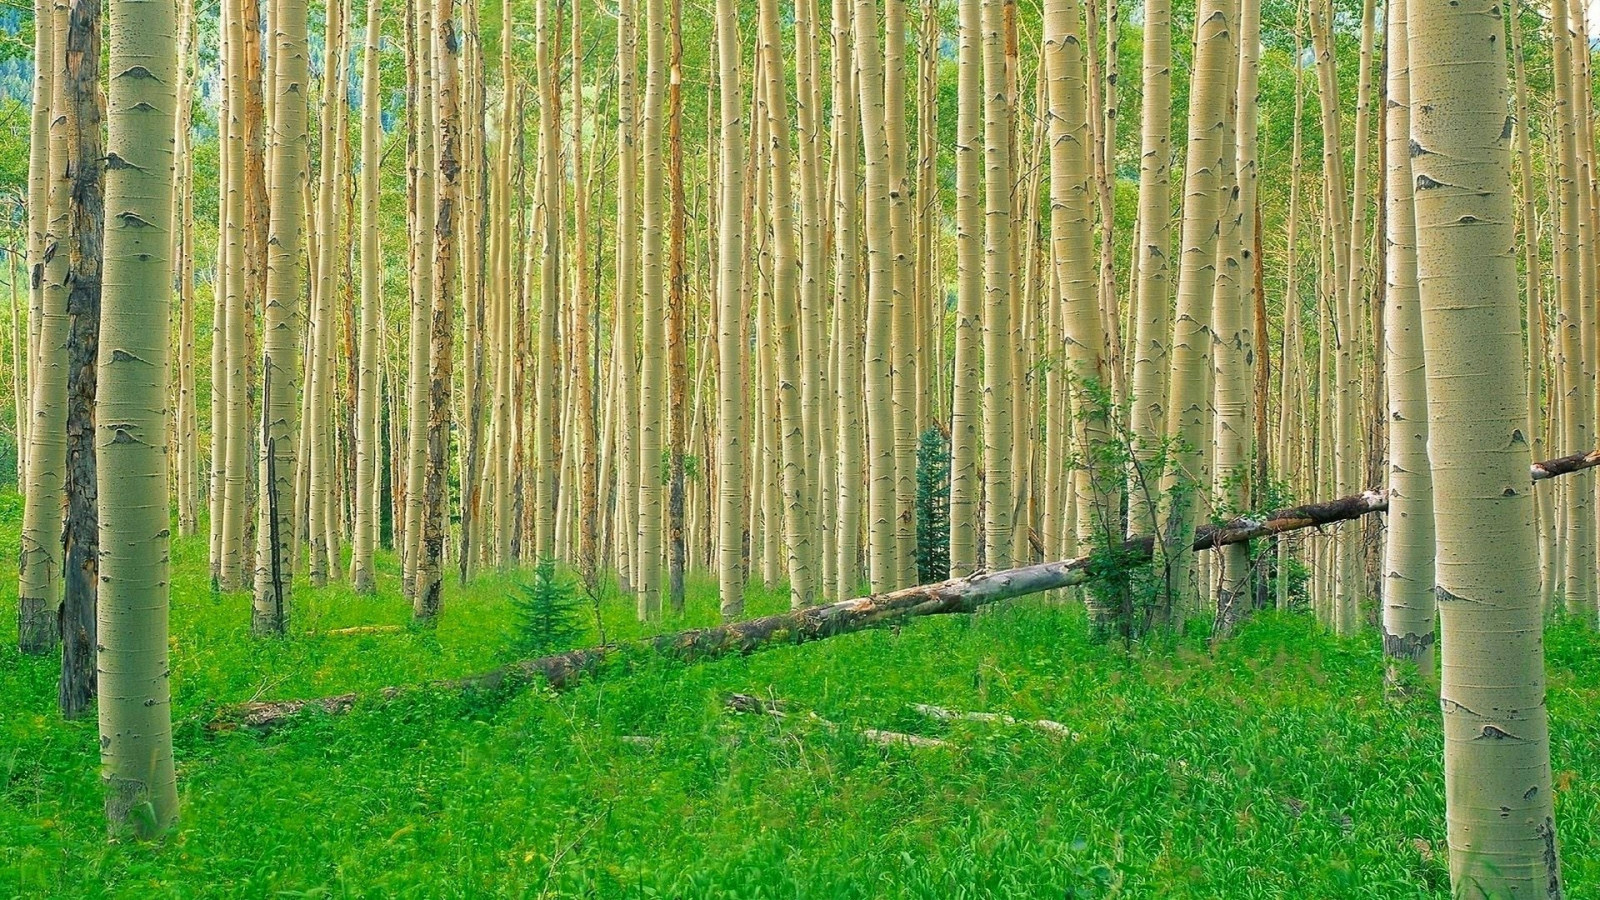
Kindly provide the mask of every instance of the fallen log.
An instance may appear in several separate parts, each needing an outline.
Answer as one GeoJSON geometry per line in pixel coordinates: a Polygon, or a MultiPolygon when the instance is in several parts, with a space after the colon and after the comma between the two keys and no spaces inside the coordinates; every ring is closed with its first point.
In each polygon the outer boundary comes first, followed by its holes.
{"type": "Polygon", "coordinates": [[[328,636],[349,636],[396,633],[403,631],[405,626],[391,624],[387,625],[371,625],[355,626],[333,629],[324,633],[328,636]]]}
{"type": "MultiPolygon", "coordinates": [[[[1098,575],[1102,563],[1098,557],[1087,556],[974,575],[704,628],[690,629],[633,642],[573,650],[542,658],[517,661],[476,676],[425,683],[418,688],[437,690],[491,689],[542,680],[558,690],[612,654],[625,650],[646,650],[690,661],[734,653],[747,654],[770,645],[820,640],[914,617],[972,612],[990,604],[1085,583],[1098,575]]],[[[1197,552],[1268,536],[1333,524],[1388,510],[1387,492],[1371,490],[1335,500],[1280,509],[1257,517],[1243,516],[1218,525],[1208,524],[1198,528],[1192,549],[1197,552]]],[[[324,698],[250,702],[225,707],[206,725],[211,732],[244,729],[266,732],[310,708],[335,716],[349,711],[361,697],[353,692],[324,698]]],[[[1536,463],[1529,468],[1533,482],[1600,466],[1600,449],[1536,463]]],[[[1123,564],[1146,562],[1152,555],[1153,538],[1146,536],[1128,539],[1122,547],[1123,564]]],[[[388,700],[416,687],[388,687],[375,692],[374,699],[388,700]]]]}
{"type": "Polygon", "coordinates": [[[1067,726],[1055,721],[1046,719],[1032,720],[1022,720],[1005,714],[954,710],[933,705],[920,703],[911,705],[914,710],[925,717],[944,722],[959,721],[966,721],[990,724],[1027,727],[1074,739],[1077,738],[1067,726]]]}
{"type": "MultiPolygon", "coordinates": [[[[853,729],[863,740],[884,746],[901,746],[919,748],[945,748],[950,746],[949,742],[936,738],[932,738],[900,732],[869,728],[853,729]]],[[[763,713],[781,721],[789,717],[782,702],[774,700],[766,700],[752,695],[735,693],[729,696],[725,705],[734,712],[747,713],[763,713]]],[[[836,733],[844,729],[838,724],[811,711],[807,716],[808,721],[828,731],[836,733]]]]}

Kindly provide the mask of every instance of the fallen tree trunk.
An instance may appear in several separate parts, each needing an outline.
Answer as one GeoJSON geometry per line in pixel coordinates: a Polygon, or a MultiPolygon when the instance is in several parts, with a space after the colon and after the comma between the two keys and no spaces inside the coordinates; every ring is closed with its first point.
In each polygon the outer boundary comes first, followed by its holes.
{"type": "MultiPolygon", "coordinates": [[[[1097,576],[1098,557],[1088,556],[948,580],[706,628],[692,629],[628,643],[573,650],[551,656],[514,662],[480,675],[426,683],[420,688],[436,690],[492,689],[541,679],[558,690],[612,654],[629,649],[644,649],[690,661],[734,653],[746,654],[772,644],[809,642],[914,617],[970,612],[993,603],[1085,583],[1097,576]]],[[[1219,525],[1201,525],[1192,548],[1197,552],[1268,536],[1338,523],[1387,510],[1387,492],[1370,490],[1349,497],[1277,510],[1259,517],[1240,517],[1219,525]]],[[[346,713],[362,698],[350,693],[325,698],[254,702],[225,706],[206,727],[215,732],[242,728],[269,732],[308,708],[332,715],[346,713]]],[[[1535,463],[1529,468],[1533,482],[1600,466],[1600,450],[1535,463]]],[[[1147,561],[1152,555],[1153,539],[1147,536],[1129,539],[1122,547],[1123,563],[1147,561]]],[[[389,687],[376,692],[375,699],[389,700],[413,688],[389,687]]]]}

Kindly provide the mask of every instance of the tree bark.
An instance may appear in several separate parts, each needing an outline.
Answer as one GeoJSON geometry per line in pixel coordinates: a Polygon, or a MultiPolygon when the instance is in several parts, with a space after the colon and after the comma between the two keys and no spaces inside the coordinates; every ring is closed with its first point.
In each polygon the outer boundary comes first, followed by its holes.
{"type": "Polygon", "coordinates": [[[1558,900],[1563,896],[1555,821],[1532,485],[1522,475],[1530,459],[1516,262],[1510,156],[1514,120],[1508,113],[1503,23],[1498,0],[1462,0],[1452,4],[1427,2],[1408,10],[1411,107],[1410,156],[1414,174],[1418,273],[1429,423],[1428,450],[1433,469],[1437,553],[1435,587],[1439,610],[1446,822],[1453,895],[1468,900],[1505,896],[1558,900]]]}
{"type": "Polygon", "coordinates": [[[103,104],[98,74],[101,55],[100,0],[72,0],[65,40],[65,106],[61,111],[68,123],[70,191],[67,244],[69,273],[65,491],[66,509],[63,532],[64,580],[58,623],[63,652],[58,698],[63,715],[71,720],[86,711],[96,691],[96,596],[98,581],[98,514],[94,439],[97,353],[100,326],[104,219],[104,183],[102,129],[103,104]]]}
{"type": "MultiPolygon", "coordinates": [[[[99,568],[99,729],[106,816],[113,836],[127,830],[142,840],[157,837],[177,822],[178,800],[172,748],[168,638],[170,500],[166,451],[167,416],[166,391],[172,263],[171,221],[177,53],[172,10],[165,5],[113,0],[110,8],[110,73],[106,165],[103,317],[99,345],[96,438],[98,496],[105,499],[99,520],[99,545],[106,549],[99,568]]],[[[98,54],[86,60],[91,74],[98,69],[98,54]]]]}

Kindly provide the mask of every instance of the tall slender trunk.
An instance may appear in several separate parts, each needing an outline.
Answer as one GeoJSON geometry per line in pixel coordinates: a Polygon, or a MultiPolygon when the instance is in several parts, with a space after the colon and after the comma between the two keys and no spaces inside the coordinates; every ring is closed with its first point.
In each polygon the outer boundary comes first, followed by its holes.
{"type": "Polygon", "coordinates": [[[182,0],[178,8],[179,47],[176,122],[174,132],[174,143],[176,164],[174,200],[175,278],[179,309],[178,313],[175,432],[176,442],[175,468],[179,534],[186,537],[195,535],[197,526],[199,465],[195,381],[194,320],[195,310],[194,281],[193,164],[190,143],[196,21],[193,0],[182,0]]]}
{"type": "Polygon", "coordinates": [[[1231,0],[1205,0],[1200,10],[1191,90],[1176,315],[1170,355],[1169,395],[1166,407],[1168,434],[1178,442],[1160,488],[1164,506],[1158,551],[1166,593],[1160,613],[1181,620],[1195,606],[1197,591],[1191,580],[1193,569],[1192,555],[1182,551],[1191,541],[1206,487],[1204,446],[1208,443],[1209,376],[1213,337],[1210,325],[1215,285],[1217,235],[1222,207],[1221,170],[1233,148],[1222,143],[1229,109],[1229,93],[1236,57],[1231,0]]]}
{"type": "Polygon", "coordinates": [[[745,563],[744,544],[745,465],[746,440],[744,426],[745,354],[747,346],[746,314],[741,301],[744,293],[743,260],[745,249],[740,219],[746,196],[743,175],[745,121],[740,117],[743,102],[737,8],[734,0],[718,0],[716,11],[720,118],[721,183],[718,258],[718,390],[719,404],[717,444],[719,525],[717,549],[720,612],[726,621],[743,616],[745,563]]]}
{"type": "Polygon", "coordinates": [[[884,49],[882,67],[890,230],[892,313],[890,332],[891,405],[893,418],[895,579],[897,587],[915,582],[915,569],[916,371],[916,349],[912,227],[906,132],[905,50],[906,0],[884,0],[884,49]]]}
{"type": "Polygon", "coordinates": [[[1010,567],[1013,537],[1012,431],[1013,403],[1013,343],[1011,305],[1012,179],[1010,161],[1010,112],[1006,87],[1002,0],[981,0],[984,91],[985,217],[984,392],[984,565],[991,570],[1010,567]]]}
{"type": "Polygon", "coordinates": [[[1428,387],[1423,355],[1423,332],[1417,285],[1417,243],[1411,155],[1411,101],[1408,44],[1409,18],[1407,0],[1392,0],[1389,8],[1387,74],[1387,165],[1386,268],[1388,280],[1384,340],[1388,377],[1388,417],[1390,507],[1385,552],[1385,582],[1382,627],[1389,682],[1398,684],[1405,675],[1401,662],[1414,664],[1426,684],[1433,680],[1436,609],[1434,591],[1434,537],[1432,476],[1428,463],[1428,387]]]}
{"type": "Polygon", "coordinates": [[[685,458],[687,451],[689,409],[688,405],[687,316],[687,225],[683,165],[683,125],[681,0],[672,0],[671,12],[668,105],[668,176],[670,187],[669,297],[667,307],[669,496],[668,501],[669,585],[670,606],[675,615],[683,615],[685,600],[684,574],[687,561],[685,526],[685,458]]]}
{"type": "Polygon", "coordinates": [[[307,5],[304,0],[277,0],[274,62],[278,94],[273,119],[271,194],[262,372],[263,386],[259,485],[264,493],[258,530],[252,628],[258,634],[284,634],[292,588],[291,556],[294,524],[292,520],[296,457],[296,379],[299,368],[299,337],[296,322],[301,286],[299,269],[304,208],[307,129],[307,5]]]}
{"type": "Polygon", "coordinates": [[[663,245],[664,238],[662,144],[666,73],[664,0],[646,0],[647,74],[643,122],[643,161],[644,171],[642,240],[643,298],[643,369],[639,380],[638,505],[639,554],[638,579],[641,618],[652,619],[660,615],[662,524],[660,465],[665,336],[665,291],[663,245]]]}
{"type": "Polygon", "coordinates": [[[28,230],[27,259],[29,298],[26,341],[16,340],[15,366],[25,389],[18,405],[19,427],[17,437],[19,470],[18,487],[26,493],[31,493],[29,463],[33,440],[33,420],[38,411],[34,405],[44,305],[44,277],[51,186],[51,108],[56,70],[52,64],[38,64],[56,59],[52,20],[53,0],[34,0],[34,73],[29,140],[29,157],[27,207],[28,230]]]}
{"type": "Polygon", "coordinates": [[[65,71],[68,10],[65,0],[54,0],[48,26],[51,64],[48,157],[48,206],[39,265],[34,277],[41,290],[30,430],[29,472],[19,559],[18,647],[25,653],[42,654],[53,650],[60,636],[56,614],[61,588],[61,532],[64,516],[62,493],[66,477],[67,316],[70,173],[66,170],[70,140],[65,71]]]}
{"type": "Polygon", "coordinates": [[[379,239],[380,146],[382,136],[379,79],[381,24],[378,4],[371,4],[368,9],[362,82],[361,205],[360,263],[361,267],[360,336],[356,442],[355,527],[352,551],[352,584],[355,591],[365,593],[375,590],[374,554],[377,520],[378,422],[379,416],[378,385],[381,291],[381,251],[379,239]]]}
{"type": "Polygon", "coordinates": [[[1145,6],[1142,73],[1143,97],[1139,191],[1139,232],[1135,249],[1138,270],[1129,426],[1133,442],[1133,456],[1128,493],[1128,531],[1156,534],[1157,487],[1163,473],[1156,471],[1167,408],[1167,356],[1172,330],[1169,318],[1171,226],[1170,156],[1171,40],[1170,0],[1148,0],[1145,6]]]}
{"type": "Polygon", "coordinates": [[[637,254],[640,250],[640,232],[635,200],[639,163],[636,141],[638,129],[635,93],[636,71],[636,43],[633,0],[618,0],[618,185],[616,205],[617,231],[613,345],[619,347],[619,408],[625,416],[625,427],[619,427],[618,489],[620,581],[639,593],[639,615],[647,615],[637,551],[639,544],[637,521],[640,467],[637,423],[640,405],[634,333],[638,280],[637,254]]]}
{"type": "Polygon", "coordinates": [[[334,447],[332,437],[335,416],[330,404],[335,347],[332,333],[336,284],[335,258],[340,244],[337,193],[343,187],[339,164],[338,130],[347,118],[343,106],[344,28],[342,0],[328,0],[321,110],[321,158],[317,189],[313,296],[308,347],[311,355],[307,362],[309,378],[306,390],[307,419],[301,424],[310,452],[307,462],[310,548],[308,579],[313,586],[323,586],[336,566],[337,552],[324,525],[324,514],[333,494],[334,447]]]}
{"type": "Polygon", "coordinates": [[[982,345],[984,286],[982,219],[985,211],[980,195],[981,159],[983,136],[983,61],[980,49],[982,18],[978,3],[970,2],[959,5],[958,112],[955,140],[956,190],[957,306],[955,329],[953,391],[951,421],[950,558],[951,575],[967,575],[978,569],[982,481],[980,463],[983,394],[982,345]]]}
{"type": "Polygon", "coordinates": [[[595,396],[595,376],[598,330],[593,320],[596,299],[591,293],[588,183],[584,158],[584,80],[581,76],[583,20],[578,7],[574,7],[571,54],[572,61],[574,209],[573,273],[574,321],[572,340],[575,376],[573,402],[576,418],[576,485],[579,539],[577,560],[586,571],[600,566],[597,545],[599,527],[597,454],[599,443],[595,396]]]}
{"type": "Polygon", "coordinates": [[[833,340],[838,349],[836,430],[838,441],[836,460],[837,477],[836,534],[838,600],[853,595],[861,579],[860,526],[863,495],[861,463],[867,452],[862,426],[862,369],[860,351],[859,237],[857,212],[859,128],[863,120],[857,115],[860,95],[855,57],[855,37],[851,0],[833,0],[833,53],[834,102],[832,155],[837,171],[834,202],[834,274],[835,278],[833,340]]]}
{"type": "MultiPolygon", "coordinates": [[[[99,730],[106,813],[113,835],[129,829],[140,839],[154,838],[177,823],[178,806],[172,744],[168,650],[169,489],[165,439],[169,300],[172,280],[171,219],[177,54],[172,10],[162,5],[116,0],[110,4],[110,63],[102,319],[97,364],[97,494],[105,500],[99,522],[99,545],[107,549],[99,566],[99,730]]],[[[85,60],[94,78],[99,56],[85,60]]]]}
{"type": "MultiPolygon", "coordinates": [[[[1578,140],[1574,119],[1584,113],[1575,106],[1570,43],[1566,34],[1567,0],[1552,0],[1551,10],[1557,142],[1558,222],[1555,284],[1559,300],[1556,324],[1560,333],[1559,360],[1563,378],[1562,434],[1565,445],[1584,446],[1593,439],[1593,402],[1585,372],[1585,296],[1582,292],[1582,254],[1578,251],[1581,211],[1579,203],[1578,140]]],[[[1562,592],[1567,612],[1583,621],[1592,619],[1595,607],[1595,529],[1591,486],[1577,483],[1566,487],[1565,576],[1562,592]]],[[[1591,480],[1588,476],[1581,476],[1579,482],[1591,480]]]]}
{"type": "Polygon", "coordinates": [[[66,516],[63,524],[64,584],[58,622],[63,651],[58,701],[65,718],[75,718],[85,712],[96,691],[96,596],[98,576],[98,520],[94,442],[97,350],[100,326],[104,224],[102,116],[103,108],[99,79],[101,53],[99,0],[72,0],[65,40],[64,90],[66,102],[60,112],[67,119],[70,187],[67,243],[69,282],[67,301],[68,329],[68,358],[66,428],[66,516]]]}
{"type": "MultiPolygon", "coordinates": [[[[1219,237],[1217,296],[1213,321],[1216,333],[1215,404],[1216,409],[1214,487],[1229,509],[1242,511],[1253,507],[1255,484],[1255,372],[1267,362],[1256,358],[1254,269],[1256,152],[1259,94],[1260,0],[1239,0],[1235,111],[1235,147],[1223,147],[1234,176],[1233,200],[1219,237]]],[[[1226,633],[1253,607],[1250,545],[1242,543],[1224,548],[1218,556],[1221,571],[1217,589],[1216,620],[1219,632],[1226,633]]]]}
{"type": "Polygon", "coordinates": [[[430,320],[434,271],[428,254],[435,245],[437,220],[437,153],[435,129],[437,111],[434,96],[433,11],[429,0],[415,0],[413,16],[415,27],[408,64],[416,83],[412,101],[412,127],[417,149],[413,155],[412,195],[415,212],[415,232],[412,236],[411,262],[412,294],[411,299],[406,491],[402,584],[405,595],[415,603],[420,577],[421,545],[426,509],[424,482],[426,477],[429,403],[425,401],[432,351],[430,320]]]}
{"type": "MultiPolygon", "coordinates": [[[[1051,257],[1060,290],[1066,372],[1074,416],[1071,431],[1077,464],[1071,474],[1077,519],[1062,526],[1072,529],[1079,547],[1119,538],[1123,530],[1120,523],[1119,471],[1110,471],[1102,460],[1111,435],[1114,382],[1093,260],[1090,208],[1091,152],[1098,152],[1098,145],[1089,140],[1091,111],[1086,92],[1085,57],[1079,31],[1082,12],[1074,0],[1049,0],[1044,10],[1045,70],[1048,83],[1050,134],[1051,257]]],[[[1098,592],[1089,594],[1091,627],[1105,628],[1116,613],[1098,592]]]]}
{"type": "Polygon", "coordinates": [[[776,0],[760,0],[761,51],[764,61],[771,181],[771,217],[774,252],[774,324],[777,342],[778,405],[782,464],[783,520],[792,609],[814,602],[811,539],[811,492],[807,480],[808,460],[806,454],[805,411],[802,404],[797,271],[791,180],[790,133],[776,0]]]}
{"type": "Polygon", "coordinates": [[[457,300],[457,226],[460,219],[461,131],[458,88],[460,41],[454,20],[455,0],[438,0],[433,35],[433,50],[436,69],[438,168],[435,238],[432,261],[434,272],[431,300],[426,479],[424,484],[425,508],[413,608],[415,619],[426,621],[435,618],[442,606],[444,549],[449,525],[448,479],[450,467],[453,361],[453,313],[457,300]]]}
{"type": "Polygon", "coordinates": [[[879,21],[877,4],[869,0],[855,0],[854,47],[856,55],[861,133],[866,165],[864,204],[867,288],[864,376],[868,469],[868,566],[871,589],[876,592],[896,588],[900,573],[897,560],[895,422],[892,404],[891,327],[894,311],[891,188],[885,118],[883,53],[878,43],[879,21]]]}
{"type": "Polygon", "coordinates": [[[1473,0],[1458,6],[1425,3],[1410,12],[1411,162],[1415,172],[1418,264],[1429,416],[1429,450],[1434,466],[1444,730],[1446,815],[1453,892],[1462,897],[1517,896],[1559,898],[1562,894],[1553,809],[1541,620],[1538,597],[1527,427],[1528,406],[1518,366],[1524,363],[1515,264],[1503,28],[1497,0],[1473,0]],[[1470,457],[1472,467],[1447,464],[1470,457]]]}
{"type": "Polygon", "coordinates": [[[536,7],[537,61],[540,94],[541,188],[540,204],[543,210],[540,307],[538,337],[535,418],[536,487],[535,542],[537,558],[553,558],[556,551],[555,520],[559,474],[556,447],[560,411],[557,378],[557,334],[560,309],[560,282],[563,215],[558,191],[564,174],[561,167],[560,108],[557,62],[552,45],[557,27],[549,19],[550,0],[541,0],[536,7]]]}
{"type": "MultiPolygon", "coordinates": [[[[1546,386],[1544,372],[1547,340],[1542,272],[1539,246],[1541,229],[1534,198],[1536,189],[1531,141],[1532,122],[1530,116],[1519,4],[1511,3],[1507,7],[1513,64],[1517,126],[1518,182],[1521,205],[1521,224],[1519,232],[1523,249],[1527,315],[1528,361],[1529,432],[1533,455],[1541,458],[1547,448],[1543,411],[1546,386]]],[[[1553,551],[1554,518],[1553,486],[1536,490],[1536,506],[1539,535],[1541,594],[1541,607],[1547,611],[1553,604],[1560,563],[1553,551]]]]}

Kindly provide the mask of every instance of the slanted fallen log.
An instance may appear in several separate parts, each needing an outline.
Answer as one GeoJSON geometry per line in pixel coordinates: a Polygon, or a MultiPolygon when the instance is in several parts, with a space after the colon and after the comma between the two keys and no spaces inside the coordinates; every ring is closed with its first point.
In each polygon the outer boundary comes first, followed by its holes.
{"type": "MultiPolygon", "coordinates": [[[[624,644],[578,649],[546,657],[514,662],[480,675],[426,683],[418,687],[435,690],[489,689],[541,680],[558,690],[609,656],[627,648],[648,650],[690,661],[734,653],[747,654],[770,645],[819,640],[909,618],[970,612],[989,604],[1084,583],[1099,575],[1094,557],[1080,557],[965,577],[705,628],[691,629],[624,644]]],[[[1349,497],[1277,510],[1259,517],[1240,517],[1219,525],[1201,525],[1192,546],[1196,552],[1268,536],[1347,521],[1388,509],[1387,492],[1370,490],[1349,497]]],[[[283,724],[304,710],[314,708],[332,716],[348,712],[360,698],[352,693],[323,698],[242,703],[223,708],[207,726],[213,732],[243,728],[265,732],[283,724]]],[[[1529,471],[1533,482],[1600,466],[1600,449],[1532,464],[1529,471]]],[[[1123,544],[1123,559],[1134,564],[1148,560],[1152,556],[1153,538],[1146,536],[1131,538],[1123,544]]],[[[375,699],[389,700],[413,688],[389,687],[376,692],[375,699]]]]}

